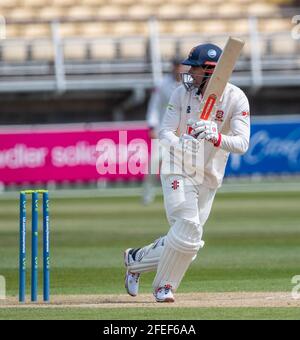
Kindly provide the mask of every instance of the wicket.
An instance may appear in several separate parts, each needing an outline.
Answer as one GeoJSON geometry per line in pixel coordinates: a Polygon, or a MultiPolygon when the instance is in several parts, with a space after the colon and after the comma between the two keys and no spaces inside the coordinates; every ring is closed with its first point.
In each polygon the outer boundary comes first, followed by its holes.
{"type": "Polygon", "coordinates": [[[50,231],[49,227],[50,223],[49,210],[49,194],[47,190],[28,190],[20,192],[20,247],[19,270],[19,302],[25,302],[26,296],[26,235],[27,213],[26,209],[27,195],[32,195],[32,221],[31,260],[31,301],[35,303],[38,299],[38,214],[39,194],[42,194],[43,198],[43,299],[46,303],[50,301],[50,231]]]}

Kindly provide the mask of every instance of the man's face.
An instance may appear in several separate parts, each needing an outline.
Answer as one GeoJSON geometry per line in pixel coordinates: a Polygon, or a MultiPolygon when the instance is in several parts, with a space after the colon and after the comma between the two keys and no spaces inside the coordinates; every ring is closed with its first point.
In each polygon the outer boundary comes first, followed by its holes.
{"type": "Polygon", "coordinates": [[[207,86],[210,77],[211,77],[212,71],[211,69],[209,73],[208,70],[200,66],[194,67],[196,66],[191,66],[187,71],[187,72],[182,73],[182,81],[187,90],[187,91],[191,91],[193,89],[199,89],[201,92],[203,94],[207,86]]]}
{"type": "Polygon", "coordinates": [[[193,85],[198,88],[199,88],[201,84],[205,81],[204,74],[205,76],[205,70],[201,67],[197,67],[191,66],[188,72],[191,76],[193,79],[193,85]]]}

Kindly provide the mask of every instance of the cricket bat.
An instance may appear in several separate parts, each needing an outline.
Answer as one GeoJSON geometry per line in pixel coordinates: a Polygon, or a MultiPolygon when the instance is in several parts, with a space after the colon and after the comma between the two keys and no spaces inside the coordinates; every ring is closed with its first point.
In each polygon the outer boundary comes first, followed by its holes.
{"type": "MultiPolygon", "coordinates": [[[[209,81],[202,100],[200,106],[199,115],[200,119],[205,120],[209,120],[216,106],[220,100],[225,89],[226,85],[230,78],[237,60],[239,57],[241,52],[244,45],[244,41],[233,37],[229,37],[218,62],[212,75],[209,81]]],[[[192,129],[189,125],[186,133],[191,134],[192,129]]]]}

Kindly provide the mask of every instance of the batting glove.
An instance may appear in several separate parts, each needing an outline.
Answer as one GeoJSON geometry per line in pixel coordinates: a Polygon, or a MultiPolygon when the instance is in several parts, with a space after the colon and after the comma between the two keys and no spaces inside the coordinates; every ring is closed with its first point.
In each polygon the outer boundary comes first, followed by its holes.
{"type": "Polygon", "coordinates": [[[218,127],[216,123],[211,121],[201,120],[192,125],[193,132],[192,130],[191,134],[198,140],[200,140],[204,139],[211,142],[216,146],[219,146],[221,141],[221,135],[218,131],[218,127]]]}

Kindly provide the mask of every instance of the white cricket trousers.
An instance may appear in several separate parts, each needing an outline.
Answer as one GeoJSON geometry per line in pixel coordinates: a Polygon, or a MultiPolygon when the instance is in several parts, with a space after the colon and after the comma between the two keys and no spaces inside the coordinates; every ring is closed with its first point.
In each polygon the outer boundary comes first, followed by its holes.
{"type": "MultiPolygon", "coordinates": [[[[167,218],[170,225],[170,229],[180,221],[185,221],[189,222],[197,227],[197,241],[199,244],[199,249],[203,247],[204,243],[202,240],[203,228],[209,216],[217,189],[211,189],[207,188],[202,185],[195,185],[187,178],[180,175],[161,175],[161,179],[164,197],[164,202],[167,218]]],[[[136,254],[135,259],[129,262],[128,270],[134,273],[140,273],[157,270],[158,264],[166,242],[167,235],[161,237],[152,243],[140,249],[136,254]]],[[[196,255],[191,257],[195,259],[196,255]]]]}

